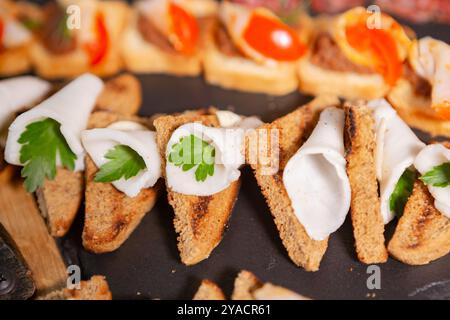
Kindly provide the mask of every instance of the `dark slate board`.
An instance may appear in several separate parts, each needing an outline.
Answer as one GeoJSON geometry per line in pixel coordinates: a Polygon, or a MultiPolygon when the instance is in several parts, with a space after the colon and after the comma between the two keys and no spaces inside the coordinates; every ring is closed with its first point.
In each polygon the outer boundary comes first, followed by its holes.
{"type": "MultiPolygon", "coordinates": [[[[410,267],[390,258],[386,264],[381,265],[381,290],[367,290],[367,266],[358,262],[355,255],[351,225],[348,218],[343,227],[330,237],[329,246],[318,272],[309,273],[295,266],[290,260],[280,240],[270,213],[250,171],[247,167],[243,172],[243,181],[240,194],[223,240],[208,259],[195,266],[187,267],[180,262],[176,245],[176,235],[172,224],[173,212],[166,200],[166,194],[162,195],[154,209],[149,213],[122,247],[113,253],[98,255],[87,253],[81,245],[82,209],[70,234],[58,242],[68,263],[80,264],[86,279],[95,274],[106,275],[115,299],[129,299],[157,298],[166,299],[191,299],[202,279],[208,278],[218,283],[229,297],[231,293],[234,278],[240,269],[248,269],[262,279],[287,287],[307,296],[318,299],[401,299],[405,298],[450,299],[450,255],[426,266],[410,267]]],[[[296,93],[277,98],[258,94],[249,94],[225,90],[205,84],[202,78],[181,78],[159,75],[139,75],[144,91],[144,98],[141,114],[149,116],[155,113],[169,113],[213,105],[222,108],[228,108],[245,115],[260,115],[264,121],[270,121],[293,110],[311,99],[296,93]]],[[[450,42],[450,26],[429,24],[414,28],[419,36],[431,35],[450,42]]],[[[386,234],[389,239],[397,222],[392,222],[387,228],[386,234]]]]}

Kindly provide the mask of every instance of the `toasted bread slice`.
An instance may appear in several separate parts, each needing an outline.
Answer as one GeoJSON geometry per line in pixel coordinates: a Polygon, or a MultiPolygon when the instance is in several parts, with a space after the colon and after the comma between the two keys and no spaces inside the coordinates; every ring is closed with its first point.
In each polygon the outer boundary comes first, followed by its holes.
{"type": "Polygon", "coordinates": [[[370,110],[364,105],[359,105],[345,104],[346,118],[345,137],[347,168],[347,173],[349,178],[351,189],[351,215],[357,255],[360,261],[367,264],[380,263],[386,262],[388,257],[387,251],[384,242],[384,223],[381,215],[375,164],[375,140],[374,121],[370,110]]]}
{"type": "Polygon", "coordinates": [[[90,280],[80,282],[80,289],[63,289],[52,292],[42,297],[36,298],[39,300],[112,300],[112,295],[105,277],[96,275],[97,276],[92,276],[90,280]]]}
{"type": "Polygon", "coordinates": [[[64,54],[54,54],[48,51],[41,42],[37,41],[32,45],[30,50],[32,62],[37,74],[41,77],[51,79],[75,77],[86,72],[91,72],[103,77],[115,74],[122,68],[122,61],[119,48],[116,44],[120,39],[120,36],[124,27],[128,10],[126,3],[119,1],[98,1],[98,9],[103,15],[109,39],[108,51],[100,63],[94,66],[90,66],[89,58],[84,49],[79,45],[74,51],[64,54]]]}
{"type": "MultiPolygon", "coordinates": [[[[320,262],[327,248],[328,240],[317,241],[310,238],[296,216],[283,183],[283,171],[285,166],[288,161],[297,151],[308,136],[312,129],[316,118],[315,113],[321,110],[325,106],[335,105],[339,102],[337,98],[333,96],[324,96],[315,99],[305,106],[299,108],[287,115],[261,127],[257,131],[269,132],[269,137],[273,131],[274,133],[278,132],[278,140],[274,143],[279,145],[279,162],[275,172],[267,173],[264,167],[260,165],[259,161],[255,161],[247,156],[248,161],[254,170],[254,174],[273,216],[283,244],[287,250],[290,258],[296,265],[302,267],[308,271],[318,271],[320,262]]],[[[269,153],[273,155],[273,159],[277,151],[273,149],[274,140],[267,143],[269,147],[269,153]]],[[[260,145],[266,142],[258,141],[260,145]]],[[[249,141],[250,146],[253,142],[249,141]]]]}
{"type": "Polygon", "coordinates": [[[193,300],[225,300],[225,296],[223,292],[219,286],[213,282],[209,280],[205,279],[206,280],[203,280],[199,288],[193,298],[193,300]]]}
{"type": "Polygon", "coordinates": [[[431,107],[431,99],[427,97],[419,96],[415,94],[410,82],[404,79],[399,79],[394,87],[389,93],[387,97],[389,101],[397,111],[401,118],[411,126],[434,135],[441,135],[450,137],[450,121],[442,120],[431,107]]]}
{"type": "Polygon", "coordinates": [[[4,77],[17,75],[20,74],[25,73],[30,71],[31,65],[29,54],[29,49],[32,44],[27,44],[18,47],[0,51],[0,75],[4,77]]]}
{"type": "Polygon", "coordinates": [[[106,82],[104,89],[97,100],[95,110],[98,111],[109,111],[125,115],[134,115],[138,112],[142,102],[142,89],[139,80],[134,76],[130,74],[122,74],[106,82]]]}
{"type": "MultiPolygon", "coordinates": [[[[55,237],[62,237],[67,233],[75,218],[82,201],[85,184],[84,183],[84,175],[80,172],[73,172],[63,168],[59,167],[54,180],[46,180],[41,188],[37,190],[36,194],[41,212],[46,221],[50,234],[55,237]]],[[[125,74],[107,81],[104,89],[97,101],[96,110],[106,110],[127,116],[137,113],[141,102],[141,91],[139,82],[134,76],[125,74]]],[[[111,119],[115,119],[116,115],[105,112],[97,113],[96,117],[100,121],[106,123],[111,119]]]]}
{"type": "MultiPolygon", "coordinates": [[[[209,257],[210,253],[221,241],[226,225],[231,214],[237,197],[240,185],[240,179],[231,184],[228,188],[220,192],[210,196],[200,196],[186,195],[175,192],[168,188],[168,201],[173,208],[175,214],[174,223],[175,229],[178,234],[178,248],[180,252],[181,261],[187,265],[193,265],[209,257]]],[[[174,116],[162,116],[156,119],[154,123],[157,133],[157,140],[158,146],[162,160],[163,175],[165,174],[166,158],[166,146],[174,130],[185,123],[196,122],[200,122],[207,126],[220,126],[217,117],[213,115],[201,115],[190,112],[190,113],[174,116]]]]}
{"type": "MultiPolygon", "coordinates": [[[[82,235],[83,245],[87,250],[96,253],[101,253],[113,251],[120,247],[123,243],[135,229],[142,219],[153,207],[157,199],[161,183],[157,183],[154,187],[142,190],[136,197],[130,198],[118,190],[110,183],[103,183],[95,182],[94,179],[98,169],[90,157],[86,155],[86,160],[85,177],[86,181],[85,202],[85,222],[82,235]]],[[[96,112],[91,115],[89,122],[88,128],[103,128],[116,121],[127,120],[137,121],[144,125],[148,123],[143,119],[106,112],[96,112]]]]}
{"type": "Polygon", "coordinates": [[[309,299],[290,290],[283,287],[277,286],[270,283],[263,283],[252,273],[248,271],[242,270],[235,279],[234,288],[232,295],[232,300],[307,300],[309,299]]]}
{"type": "Polygon", "coordinates": [[[395,258],[407,264],[414,265],[423,265],[442,257],[450,252],[450,219],[445,216],[434,207],[434,199],[422,181],[416,180],[413,191],[405,207],[404,212],[398,223],[394,234],[388,245],[389,253],[395,258]]]}
{"type": "Polygon", "coordinates": [[[227,89],[233,89],[237,90],[275,95],[282,95],[287,94],[296,90],[298,86],[298,81],[294,63],[281,63],[271,66],[260,64],[248,58],[241,56],[229,56],[222,53],[216,43],[215,34],[219,24],[218,20],[213,20],[208,25],[205,32],[204,43],[203,66],[206,81],[211,84],[220,86],[227,89]]]}
{"type": "Polygon", "coordinates": [[[138,13],[134,10],[129,15],[129,21],[127,27],[123,32],[120,49],[126,69],[133,72],[140,73],[166,73],[179,76],[195,76],[201,74],[201,67],[200,50],[194,54],[189,56],[165,51],[155,45],[148,42],[143,38],[137,26],[138,20],[138,13]]]}

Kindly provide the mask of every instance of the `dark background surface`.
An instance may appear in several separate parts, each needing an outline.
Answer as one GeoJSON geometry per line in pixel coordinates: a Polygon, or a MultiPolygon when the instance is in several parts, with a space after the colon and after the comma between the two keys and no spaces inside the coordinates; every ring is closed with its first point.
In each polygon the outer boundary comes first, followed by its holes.
{"type": "MultiPolygon", "coordinates": [[[[366,266],[357,261],[353,244],[352,228],[349,220],[335,233],[331,235],[328,248],[318,272],[310,273],[294,265],[290,260],[282,244],[269,211],[250,170],[245,168],[242,175],[242,187],[226,233],[222,241],[207,260],[190,267],[184,266],[179,259],[176,237],[172,223],[173,210],[167,203],[166,194],[162,195],[154,209],[146,215],[139,226],[121,248],[112,253],[97,255],[86,252],[81,246],[81,235],[83,216],[81,209],[76,222],[68,236],[58,242],[68,264],[80,264],[85,279],[95,274],[106,275],[115,299],[145,299],[149,298],[172,299],[191,299],[202,279],[207,278],[216,282],[223,288],[227,296],[231,294],[234,278],[241,269],[248,269],[264,280],[287,287],[312,298],[329,299],[380,299],[417,298],[450,299],[450,255],[425,266],[414,267],[405,265],[390,258],[386,264],[381,265],[381,290],[368,290],[366,284],[367,279],[366,266]]],[[[264,121],[270,121],[289,112],[310,99],[297,93],[275,98],[264,95],[240,93],[206,85],[202,78],[181,78],[159,75],[139,75],[143,88],[143,103],[140,114],[148,116],[162,112],[168,113],[212,105],[222,108],[228,108],[245,115],[260,115],[264,121]]],[[[427,24],[413,27],[419,36],[430,35],[450,42],[450,27],[446,25],[427,24]]],[[[388,240],[395,227],[396,220],[387,227],[386,235],[388,240]]]]}

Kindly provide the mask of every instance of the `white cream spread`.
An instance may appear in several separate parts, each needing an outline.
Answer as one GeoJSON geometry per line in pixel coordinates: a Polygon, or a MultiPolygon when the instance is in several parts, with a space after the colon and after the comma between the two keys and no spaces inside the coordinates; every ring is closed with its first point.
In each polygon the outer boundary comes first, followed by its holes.
{"type": "MultiPolygon", "coordinates": [[[[23,165],[20,161],[20,153],[21,145],[18,140],[28,124],[48,118],[51,118],[59,123],[61,132],[71,150],[77,157],[75,164],[75,171],[79,171],[84,169],[84,156],[85,152],[80,140],[81,136],[81,131],[85,129],[90,115],[95,105],[98,96],[103,88],[103,84],[102,80],[91,74],[84,74],[71,82],[62,89],[32,109],[18,116],[12,123],[9,128],[5,152],[5,160],[10,163],[16,165],[23,165]]],[[[57,163],[60,164],[59,158],[57,163]]]]}
{"type": "Polygon", "coordinates": [[[48,82],[32,76],[21,76],[0,81],[0,130],[11,121],[15,113],[29,107],[47,94],[51,88],[51,84],[48,82]]]}
{"type": "Polygon", "coordinates": [[[315,240],[321,240],[325,239],[342,225],[349,210],[351,193],[349,181],[346,172],[346,165],[343,134],[345,118],[344,110],[331,107],[322,111],[319,121],[309,138],[288,162],[283,173],[283,182],[297,217],[310,237],[315,240]]]}
{"type": "Polygon", "coordinates": [[[208,127],[198,123],[189,123],[181,126],[174,131],[168,143],[166,151],[166,158],[167,160],[174,144],[179,143],[182,138],[193,135],[205,141],[215,148],[214,174],[207,177],[205,181],[197,181],[195,175],[195,168],[184,172],[181,167],[176,166],[168,160],[166,162],[166,182],[169,188],[173,191],[184,194],[189,195],[205,196],[217,193],[229,187],[231,183],[237,180],[240,176],[240,172],[239,168],[245,161],[243,149],[244,135],[244,129],[228,128],[230,129],[208,127]]]}
{"type": "Polygon", "coordinates": [[[450,46],[444,42],[429,37],[425,37],[417,41],[412,47],[409,59],[410,63],[417,74],[428,80],[432,87],[431,97],[432,105],[438,107],[448,105],[450,104],[450,46]]]}
{"type": "Polygon", "coordinates": [[[380,200],[381,212],[385,224],[389,223],[394,217],[395,213],[390,210],[390,198],[398,181],[406,169],[412,165],[416,156],[425,145],[421,142],[410,128],[397,114],[387,101],[383,99],[369,101],[368,106],[373,110],[376,126],[376,146],[375,159],[377,167],[377,176],[380,186],[380,200]]]}
{"type": "MultiPolygon", "coordinates": [[[[431,144],[422,149],[420,153],[417,156],[414,162],[414,166],[422,175],[431,170],[436,166],[446,163],[450,163],[450,150],[440,144],[431,144]]],[[[442,187],[438,187],[431,185],[427,185],[428,189],[435,200],[434,204],[436,209],[449,218],[450,218],[450,186],[442,187]]]]}
{"type": "Polygon", "coordinates": [[[82,142],[87,152],[94,162],[99,168],[110,160],[105,158],[106,153],[117,145],[126,145],[138,153],[145,162],[146,168],[142,170],[135,176],[128,179],[122,178],[111,183],[114,187],[128,196],[133,197],[137,196],[142,189],[153,187],[161,176],[161,162],[156,143],[156,133],[149,130],[144,126],[132,121],[120,121],[112,124],[106,128],[100,128],[82,131],[82,142]]]}

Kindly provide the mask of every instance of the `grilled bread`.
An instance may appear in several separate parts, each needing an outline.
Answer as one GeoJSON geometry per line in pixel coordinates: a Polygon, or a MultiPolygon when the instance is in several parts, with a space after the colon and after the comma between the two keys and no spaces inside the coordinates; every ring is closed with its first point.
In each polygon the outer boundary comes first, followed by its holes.
{"type": "Polygon", "coordinates": [[[232,300],[307,300],[309,299],[296,293],[290,290],[283,287],[277,286],[270,283],[263,283],[252,273],[243,269],[238,275],[235,280],[233,293],[232,294],[232,300]]]}
{"type": "Polygon", "coordinates": [[[213,282],[209,280],[205,279],[206,280],[203,280],[201,284],[193,298],[193,300],[225,300],[225,296],[224,294],[218,285],[213,282]]]}
{"type": "MultiPolygon", "coordinates": [[[[41,188],[37,190],[36,195],[41,212],[46,221],[50,234],[55,237],[62,237],[67,233],[74,220],[83,199],[84,185],[85,187],[83,173],[70,171],[64,168],[59,167],[54,180],[46,180],[41,188]]],[[[139,81],[135,77],[131,75],[124,74],[107,81],[104,89],[97,101],[96,110],[107,110],[119,114],[130,116],[138,111],[141,101],[141,90],[139,81]]],[[[108,117],[116,117],[107,113],[101,113],[102,117],[108,122],[108,117]]]]}
{"type": "MultiPolygon", "coordinates": [[[[105,183],[95,182],[94,179],[98,169],[90,157],[86,155],[86,160],[85,177],[86,181],[85,202],[85,222],[82,237],[84,247],[88,250],[95,253],[101,253],[113,251],[120,247],[124,241],[128,238],[143,218],[153,207],[156,202],[161,183],[157,183],[153,188],[144,189],[135,197],[131,198],[115,188],[111,183],[105,183]]],[[[96,128],[104,128],[116,121],[129,120],[139,122],[144,125],[151,125],[143,119],[131,116],[125,116],[114,113],[106,112],[96,112],[91,115],[88,126],[89,129],[96,128]]]]}
{"type": "Polygon", "coordinates": [[[67,288],[49,293],[49,294],[42,297],[36,298],[39,300],[112,300],[112,295],[105,277],[96,275],[98,276],[92,276],[90,280],[80,282],[80,289],[67,289],[67,288]]]}
{"type": "Polygon", "coordinates": [[[370,110],[362,104],[358,105],[346,104],[344,108],[346,113],[345,140],[346,149],[347,171],[351,188],[351,216],[355,241],[356,252],[359,260],[364,263],[369,264],[386,262],[388,257],[387,251],[384,242],[384,224],[380,209],[380,203],[378,195],[378,186],[375,169],[375,143],[374,121],[370,110]]]}
{"type": "MultiPolygon", "coordinates": [[[[178,234],[178,248],[180,253],[181,261],[187,265],[193,265],[207,258],[215,247],[220,243],[239,191],[240,183],[240,179],[230,184],[228,188],[220,192],[210,196],[202,196],[186,195],[175,192],[167,188],[169,204],[173,207],[175,215],[174,222],[175,229],[178,234]]],[[[199,122],[207,126],[220,126],[217,117],[213,115],[201,115],[190,112],[190,113],[173,116],[170,115],[157,118],[154,123],[157,133],[157,142],[162,160],[162,170],[164,176],[165,174],[166,158],[166,146],[173,132],[181,125],[192,122],[199,122]]]]}
{"type": "MultiPolygon", "coordinates": [[[[277,172],[273,174],[265,174],[263,166],[247,157],[254,172],[258,184],[264,196],[273,216],[283,244],[287,250],[290,258],[296,265],[302,267],[308,271],[318,271],[320,262],[327,248],[328,240],[317,241],[310,238],[296,216],[285,188],[282,177],[284,168],[289,159],[294,155],[302,144],[307,138],[313,127],[316,118],[316,114],[323,107],[337,104],[339,102],[335,96],[324,96],[315,99],[305,106],[299,108],[287,115],[261,127],[257,130],[268,130],[269,134],[274,130],[279,132],[278,138],[279,150],[279,162],[277,172]]],[[[268,142],[269,150],[270,154],[275,154],[276,150],[272,150],[271,146],[273,142],[268,142]]],[[[259,141],[260,144],[265,142],[259,141]]],[[[253,142],[249,141],[249,145],[253,142]]]]}

